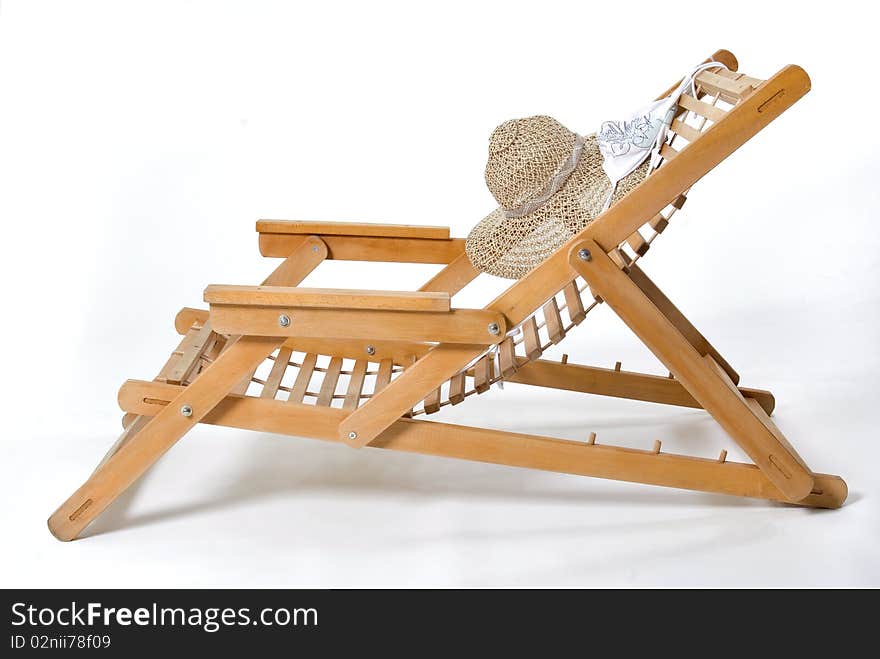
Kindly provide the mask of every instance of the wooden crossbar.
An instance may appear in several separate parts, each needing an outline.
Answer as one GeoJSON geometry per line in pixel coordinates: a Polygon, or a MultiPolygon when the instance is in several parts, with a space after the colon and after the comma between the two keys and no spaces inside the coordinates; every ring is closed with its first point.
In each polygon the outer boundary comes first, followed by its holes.
{"type": "Polygon", "coordinates": [[[490,310],[456,309],[446,312],[420,312],[389,310],[367,310],[324,308],[266,307],[247,304],[211,304],[210,320],[214,329],[225,334],[247,334],[319,339],[329,336],[336,339],[384,340],[418,342],[436,342],[491,345],[503,340],[507,325],[504,315],[490,310]]]}

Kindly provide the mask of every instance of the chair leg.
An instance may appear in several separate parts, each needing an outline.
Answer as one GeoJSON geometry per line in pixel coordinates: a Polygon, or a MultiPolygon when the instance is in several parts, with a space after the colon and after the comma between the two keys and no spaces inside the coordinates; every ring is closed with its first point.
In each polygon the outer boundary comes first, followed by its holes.
{"type": "Polygon", "coordinates": [[[142,415],[138,415],[128,424],[97,466],[94,471],[96,471],[109,461],[119,450],[133,439],[149,422],[152,418],[142,415]]]}
{"type": "Polygon", "coordinates": [[[634,264],[629,267],[629,275],[632,280],[651,301],[691,344],[702,355],[709,354],[728,375],[734,384],[739,384],[739,375],[708,341],[690,322],[642,270],[634,264]]]}
{"type": "Polygon", "coordinates": [[[231,346],[190,385],[136,433],[118,446],[113,454],[101,464],[83,485],[55,511],[48,521],[49,530],[60,540],[72,540],[167,451],[178,440],[216,406],[242,377],[257,365],[282,343],[284,339],[269,337],[242,337],[231,346]]]}
{"type": "Polygon", "coordinates": [[[780,491],[792,501],[798,501],[809,495],[813,488],[814,478],[810,470],[758,405],[750,405],[725,371],[710,354],[702,354],[626,272],[620,269],[597,243],[590,239],[575,243],[569,254],[569,263],[606,302],[643,342],[666,366],[702,406],[744,450],[780,491]]]}

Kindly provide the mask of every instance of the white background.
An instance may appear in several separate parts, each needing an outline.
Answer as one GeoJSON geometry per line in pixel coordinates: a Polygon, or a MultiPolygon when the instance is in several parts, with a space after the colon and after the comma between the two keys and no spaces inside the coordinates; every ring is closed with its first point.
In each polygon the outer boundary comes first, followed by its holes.
{"type": "MultiPolygon", "coordinates": [[[[864,3],[740,2],[734,7],[632,1],[601,6],[585,2],[304,3],[226,2],[4,2],[0,11],[0,216],[2,220],[2,389],[0,586],[310,586],[880,585],[877,433],[878,311],[878,97],[873,48],[877,26],[864,3]],[[44,520],[85,478],[121,429],[115,392],[125,378],[151,379],[177,341],[171,321],[180,306],[197,306],[208,283],[258,283],[275,265],[258,255],[256,218],[357,220],[448,225],[461,237],[494,206],[482,176],[489,132],[505,119],[547,112],[581,133],[650,99],[685,70],[720,47],[732,49],[747,74],[765,78],[792,61],[805,67],[814,82],[811,93],[693,189],[688,204],[645,260],[644,267],[742,374],[744,384],[775,392],[777,422],[814,470],[845,476],[851,497],[839,512],[812,511],[747,500],[372,450],[210,427],[195,429],[75,543],[57,543],[44,520]]],[[[438,419],[572,438],[597,430],[601,441],[644,448],[661,438],[665,449],[709,457],[730,443],[704,412],[510,386],[439,414],[438,419]]],[[[606,307],[562,344],[573,362],[664,372],[606,307]]],[[[306,285],[415,289],[436,270],[434,266],[327,263],[306,285]]],[[[458,306],[484,305],[505,283],[488,278],[455,298],[458,306]]]]}

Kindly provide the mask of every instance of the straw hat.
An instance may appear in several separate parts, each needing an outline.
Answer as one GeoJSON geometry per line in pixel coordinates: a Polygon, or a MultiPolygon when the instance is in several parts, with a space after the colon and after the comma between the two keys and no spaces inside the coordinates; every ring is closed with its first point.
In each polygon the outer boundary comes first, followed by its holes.
{"type": "MultiPolygon", "coordinates": [[[[475,226],[466,241],[466,253],[476,269],[501,277],[517,279],[525,275],[600,214],[612,186],[602,167],[603,160],[594,135],[578,136],[547,115],[506,121],[496,128],[490,137],[489,154],[485,175],[487,185],[500,206],[475,226]]],[[[626,194],[646,177],[646,162],[618,184],[612,203],[626,194]]]]}

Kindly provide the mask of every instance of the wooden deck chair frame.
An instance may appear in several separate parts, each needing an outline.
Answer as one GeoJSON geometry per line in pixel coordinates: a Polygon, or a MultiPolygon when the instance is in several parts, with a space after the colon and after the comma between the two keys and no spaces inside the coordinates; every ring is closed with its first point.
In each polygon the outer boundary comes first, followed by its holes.
{"type": "Polygon", "coordinates": [[[184,308],[175,319],[182,341],[154,381],[125,381],[119,393],[125,431],[84,484],[49,517],[49,529],[58,539],[72,540],[197,422],[340,442],[355,448],[366,446],[770,500],[833,509],[844,504],[848,487],[840,477],[812,472],[769,417],[775,402],[770,392],[738,387],[739,376],[636,264],[684,200],[691,186],[804,95],[811,84],[802,68],[789,65],[765,81],[743,75],[733,54],[720,50],[711,57],[728,65],[729,71],[700,73],[697,95],[683,95],[673,127],[677,138],[662,148],[663,162],[646,180],[483,309],[453,309],[449,300],[478,275],[464,252],[464,240],[451,238],[447,228],[368,224],[258,221],[261,254],[285,258],[261,286],[209,286],[204,294],[210,311],[184,308]],[[422,420],[416,417],[485,390],[498,380],[705,409],[755,463],[699,458],[662,452],[660,442],[646,450],[600,445],[592,432],[586,441],[565,440],[422,420]],[[558,342],[599,303],[606,303],[671,372],[668,377],[597,368],[539,359],[546,346],[558,342]],[[298,288],[298,284],[325,259],[444,264],[442,270],[416,292],[358,291],[298,288]],[[273,364],[266,378],[256,378],[255,369],[267,359],[273,364]],[[290,366],[297,378],[286,386],[281,383],[290,366]],[[309,390],[315,374],[323,376],[319,391],[309,390]],[[247,395],[255,383],[262,389],[258,395],[247,395]],[[301,362],[290,361],[295,352],[304,354],[301,362]],[[342,378],[348,379],[342,393],[336,393],[342,378]]]}

